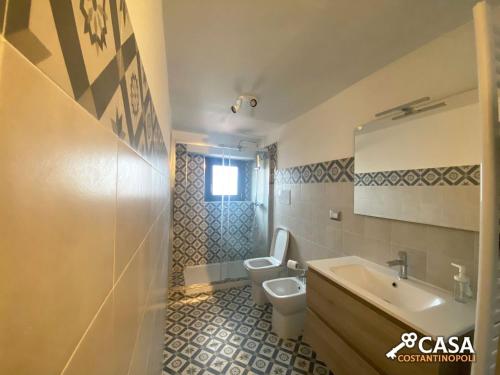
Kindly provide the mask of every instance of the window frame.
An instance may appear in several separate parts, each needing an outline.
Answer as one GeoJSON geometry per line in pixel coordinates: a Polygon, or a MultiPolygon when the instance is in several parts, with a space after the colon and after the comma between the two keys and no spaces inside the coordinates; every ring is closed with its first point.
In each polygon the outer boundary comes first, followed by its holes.
{"type": "Polygon", "coordinates": [[[239,160],[218,158],[219,157],[205,157],[205,174],[204,178],[205,182],[205,191],[204,198],[206,202],[221,202],[225,196],[227,200],[236,201],[244,201],[244,171],[245,173],[243,162],[239,160]],[[238,173],[237,190],[238,194],[234,195],[212,195],[213,169],[213,165],[227,166],[238,167],[238,173]]]}

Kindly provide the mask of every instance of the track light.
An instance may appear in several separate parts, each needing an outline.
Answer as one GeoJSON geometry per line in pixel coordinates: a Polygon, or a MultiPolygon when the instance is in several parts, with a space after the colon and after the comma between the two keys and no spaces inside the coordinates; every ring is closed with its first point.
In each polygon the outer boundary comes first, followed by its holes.
{"type": "Polygon", "coordinates": [[[233,113],[237,113],[240,109],[243,102],[244,101],[248,101],[249,105],[253,108],[257,107],[258,102],[256,97],[248,95],[242,95],[237,98],[236,102],[232,107],[231,105],[231,110],[233,113]]]}
{"type": "Polygon", "coordinates": [[[243,100],[241,96],[236,100],[236,104],[232,106],[231,105],[231,110],[233,113],[237,113],[241,107],[242,101],[243,100]]]}

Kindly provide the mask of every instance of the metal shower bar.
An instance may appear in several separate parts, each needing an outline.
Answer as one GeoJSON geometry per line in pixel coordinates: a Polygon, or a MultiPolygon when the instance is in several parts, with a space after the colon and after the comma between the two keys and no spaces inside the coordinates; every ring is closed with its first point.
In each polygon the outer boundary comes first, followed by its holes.
{"type": "MultiPolygon", "coordinates": [[[[240,141],[237,146],[230,146],[222,144],[197,143],[195,142],[180,142],[187,145],[202,147],[207,147],[223,149],[231,150],[240,152],[245,150],[243,149],[247,148],[245,146],[241,146],[241,141],[240,141]]],[[[259,148],[257,142],[249,141],[242,141],[245,142],[255,143],[256,145],[255,151],[258,152],[262,152],[266,151],[267,153],[267,148],[259,148]]]]}

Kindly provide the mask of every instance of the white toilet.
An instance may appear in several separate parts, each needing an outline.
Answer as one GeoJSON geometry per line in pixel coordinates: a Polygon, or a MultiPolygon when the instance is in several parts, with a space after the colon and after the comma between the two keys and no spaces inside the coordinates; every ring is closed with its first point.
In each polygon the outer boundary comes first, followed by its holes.
{"type": "Polygon", "coordinates": [[[272,320],[272,330],[278,334],[282,339],[291,338],[296,338],[302,334],[306,307],[306,285],[296,277],[288,277],[268,280],[263,283],[263,288],[269,300],[273,305],[272,320]]]}
{"type": "Polygon", "coordinates": [[[279,277],[281,269],[284,264],[289,241],[289,232],[283,228],[276,228],[271,245],[270,257],[265,257],[249,259],[244,261],[244,266],[248,272],[252,285],[252,294],[253,302],[257,304],[264,304],[268,302],[262,286],[262,281],[273,279],[279,277]]]}

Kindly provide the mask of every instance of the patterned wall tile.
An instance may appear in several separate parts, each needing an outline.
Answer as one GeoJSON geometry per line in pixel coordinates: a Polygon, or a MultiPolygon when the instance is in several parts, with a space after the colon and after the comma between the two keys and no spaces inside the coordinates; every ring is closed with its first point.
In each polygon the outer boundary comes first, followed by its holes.
{"type": "Polygon", "coordinates": [[[408,170],[385,171],[366,173],[361,173],[355,174],[355,185],[360,186],[451,186],[480,185],[480,165],[470,165],[468,166],[456,166],[432,168],[408,170]]]}
{"type": "Polygon", "coordinates": [[[354,181],[354,158],[344,158],[330,161],[311,164],[283,169],[278,169],[275,176],[276,182],[287,184],[312,183],[337,182],[350,182],[354,181]]]}
{"type": "Polygon", "coordinates": [[[17,0],[8,2],[5,31],[6,39],[53,80],[105,126],[110,128],[118,137],[128,144],[159,169],[165,169],[167,161],[167,149],[163,139],[136,43],[125,0],[38,0],[34,2],[30,0],[17,0]]]}
{"type": "MultiPolygon", "coordinates": [[[[120,44],[115,42],[114,28],[112,26],[110,1],[100,0],[71,0],[72,9],[72,13],[75,20],[76,30],[87,78],[90,83],[94,82],[102,73],[115,57],[120,44]]],[[[67,45],[62,47],[66,49],[67,45]]]]}
{"type": "Polygon", "coordinates": [[[450,186],[473,185],[480,185],[480,165],[458,166],[443,167],[409,170],[385,171],[354,174],[354,158],[346,158],[332,161],[311,164],[283,169],[276,170],[276,182],[284,184],[296,184],[330,182],[353,182],[358,186],[423,186],[446,185],[450,186]]]}
{"type": "Polygon", "coordinates": [[[205,159],[203,155],[188,152],[186,146],[179,143],[176,147],[176,165],[173,210],[173,281],[174,285],[182,285],[183,281],[181,274],[185,266],[239,260],[248,258],[252,251],[252,232],[254,216],[254,206],[250,199],[252,162],[247,163],[245,177],[246,201],[205,202],[204,198],[205,182],[205,159]]]}

